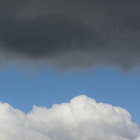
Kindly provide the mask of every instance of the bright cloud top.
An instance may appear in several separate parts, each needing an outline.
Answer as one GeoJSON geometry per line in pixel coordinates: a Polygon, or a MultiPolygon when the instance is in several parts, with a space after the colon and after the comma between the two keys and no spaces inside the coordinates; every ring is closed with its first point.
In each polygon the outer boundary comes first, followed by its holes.
{"type": "Polygon", "coordinates": [[[69,103],[65,103],[58,105],[53,105],[53,107],[49,109],[44,107],[33,107],[33,109],[28,115],[19,110],[12,107],[6,103],[0,103],[0,139],[3,140],[140,140],[140,131],[136,124],[131,121],[131,117],[129,113],[125,110],[119,107],[114,107],[108,104],[102,103],[98,103],[94,100],[83,95],[74,98],[69,103]]]}

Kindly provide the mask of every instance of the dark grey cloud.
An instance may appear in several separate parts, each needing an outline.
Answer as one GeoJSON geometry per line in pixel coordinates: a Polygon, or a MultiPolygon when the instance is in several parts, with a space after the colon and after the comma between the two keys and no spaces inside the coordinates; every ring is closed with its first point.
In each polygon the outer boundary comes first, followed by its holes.
{"type": "Polygon", "coordinates": [[[67,0],[0,0],[0,63],[11,60],[18,61],[23,61],[27,63],[34,64],[44,63],[62,68],[85,68],[100,65],[107,65],[119,67],[126,69],[129,69],[140,65],[140,21],[139,17],[140,13],[140,2],[136,0],[67,0]]]}

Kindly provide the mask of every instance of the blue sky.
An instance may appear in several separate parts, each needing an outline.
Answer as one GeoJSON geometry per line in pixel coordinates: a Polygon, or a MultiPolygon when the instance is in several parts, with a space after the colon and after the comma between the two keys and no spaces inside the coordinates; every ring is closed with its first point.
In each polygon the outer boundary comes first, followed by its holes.
{"type": "Polygon", "coordinates": [[[81,71],[78,70],[61,73],[54,69],[47,68],[39,69],[40,70],[29,69],[21,70],[23,69],[17,66],[11,65],[10,67],[4,68],[0,70],[0,101],[9,103],[13,106],[22,110],[25,112],[29,112],[32,108],[33,105],[52,107],[50,106],[57,103],[68,102],[72,98],[79,95],[84,94],[95,99],[98,102],[103,102],[111,104],[116,106],[120,106],[128,110],[132,115],[134,121],[140,124],[139,118],[140,114],[139,108],[140,104],[139,100],[140,98],[140,85],[139,87],[140,79],[140,69],[132,70],[131,72],[127,73],[108,67],[100,67],[92,69],[81,71]]]}

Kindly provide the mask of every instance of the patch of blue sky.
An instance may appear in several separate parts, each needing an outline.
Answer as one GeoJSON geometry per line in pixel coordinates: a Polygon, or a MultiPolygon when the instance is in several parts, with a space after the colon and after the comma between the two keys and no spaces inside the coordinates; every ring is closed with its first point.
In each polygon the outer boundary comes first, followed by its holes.
{"type": "Polygon", "coordinates": [[[140,73],[139,69],[132,71],[128,73],[124,73],[118,70],[111,68],[104,67],[100,67],[88,70],[82,71],[78,71],[80,70],[75,71],[60,73],[57,71],[47,68],[38,70],[28,69],[24,70],[14,65],[10,66],[0,70],[0,101],[8,103],[26,112],[30,111],[33,105],[44,106],[51,107],[51,105],[69,101],[72,98],[79,95],[84,94],[95,99],[98,102],[103,102],[111,104],[116,106],[120,106],[128,110],[132,115],[134,120],[140,124],[139,118],[140,114],[139,108],[140,104],[139,100],[140,98],[140,73]]]}

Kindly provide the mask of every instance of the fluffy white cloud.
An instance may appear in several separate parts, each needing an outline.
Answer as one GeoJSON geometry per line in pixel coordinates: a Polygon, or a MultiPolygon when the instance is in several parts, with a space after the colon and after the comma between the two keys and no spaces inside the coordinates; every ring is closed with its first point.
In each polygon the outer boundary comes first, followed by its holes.
{"type": "Polygon", "coordinates": [[[131,117],[129,113],[125,110],[119,107],[114,107],[108,104],[102,103],[98,103],[94,100],[83,95],[74,98],[69,103],[65,103],[58,105],[53,105],[53,107],[49,109],[44,107],[38,107],[34,106],[32,111],[30,113],[26,114],[21,111],[16,109],[5,103],[0,103],[0,140],[140,140],[140,131],[137,125],[131,121],[131,117]]]}

